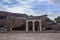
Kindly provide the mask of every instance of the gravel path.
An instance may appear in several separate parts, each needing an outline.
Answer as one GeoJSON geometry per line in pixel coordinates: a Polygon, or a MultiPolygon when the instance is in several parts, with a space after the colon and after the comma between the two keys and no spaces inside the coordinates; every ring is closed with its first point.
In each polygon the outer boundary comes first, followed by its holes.
{"type": "Polygon", "coordinates": [[[7,33],[9,34],[5,33],[6,34],[2,33],[4,34],[0,34],[0,40],[60,40],[60,33],[7,33]]]}

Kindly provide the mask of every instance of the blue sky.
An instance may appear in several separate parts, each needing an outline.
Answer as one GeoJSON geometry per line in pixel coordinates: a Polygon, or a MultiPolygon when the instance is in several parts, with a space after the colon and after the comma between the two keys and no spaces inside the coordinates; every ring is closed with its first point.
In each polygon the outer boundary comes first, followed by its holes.
{"type": "Polygon", "coordinates": [[[23,13],[30,15],[38,15],[36,16],[41,15],[47,14],[50,19],[53,19],[57,17],[58,16],[60,16],[60,7],[59,3],[60,5],[60,0],[0,0],[0,11],[5,11],[17,13],[20,13],[25,14],[23,13]]]}

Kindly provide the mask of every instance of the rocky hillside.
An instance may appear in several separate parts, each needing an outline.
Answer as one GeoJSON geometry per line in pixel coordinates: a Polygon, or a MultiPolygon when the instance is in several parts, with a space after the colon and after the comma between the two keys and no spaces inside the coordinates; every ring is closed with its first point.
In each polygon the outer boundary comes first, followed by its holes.
{"type": "Polygon", "coordinates": [[[16,27],[20,26],[24,24],[25,20],[19,19],[22,17],[26,17],[28,15],[24,14],[14,13],[8,12],[0,11],[0,28],[3,27],[7,27],[5,28],[10,27],[16,27]]]}

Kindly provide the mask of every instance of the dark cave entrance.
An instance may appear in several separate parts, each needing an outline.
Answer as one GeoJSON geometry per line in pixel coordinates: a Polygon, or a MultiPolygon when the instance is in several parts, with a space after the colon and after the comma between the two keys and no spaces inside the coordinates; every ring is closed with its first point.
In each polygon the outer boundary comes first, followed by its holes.
{"type": "MultiPolygon", "coordinates": [[[[28,27],[29,31],[33,31],[33,22],[31,21],[28,22],[28,27]]],[[[38,31],[39,29],[39,21],[35,21],[34,23],[35,31],[38,31]]]]}
{"type": "Polygon", "coordinates": [[[38,31],[39,29],[39,21],[35,21],[35,31],[38,31]]]}
{"type": "Polygon", "coordinates": [[[53,28],[49,27],[47,28],[45,29],[47,30],[53,30],[53,28]]]}
{"type": "Polygon", "coordinates": [[[24,25],[17,27],[15,27],[11,30],[16,31],[25,31],[26,29],[26,25],[24,23],[24,25]]]}
{"type": "Polygon", "coordinates": [[[30,21],[28,23],[28,30],[31,31],[33,30],[33,23],[34,22],[30,21]]]}
{"type": "MultiPolygon", "coordinates": [[[[24,24],[24,25],[12,28],[13,31],[26,31],[26,24],[24,24]]],[[[33,31],[33,22],[31,21],[29,21],[28,24],[28,29],[29,31],[33,31]]],[[[34,23],[35,29],[35,31],[38,31],[39,29],[39,21],[35,21],[34,23]]]]}

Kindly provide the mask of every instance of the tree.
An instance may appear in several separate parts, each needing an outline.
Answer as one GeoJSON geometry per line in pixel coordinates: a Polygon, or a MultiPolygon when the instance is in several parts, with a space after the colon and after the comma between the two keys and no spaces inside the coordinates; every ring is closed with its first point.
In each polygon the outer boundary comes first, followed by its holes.
{"type": "Polygon", "coordinates": [[[55,18],[56,23],[60,23],[60,17],[56,17],[58,18],[55,18]]]}

